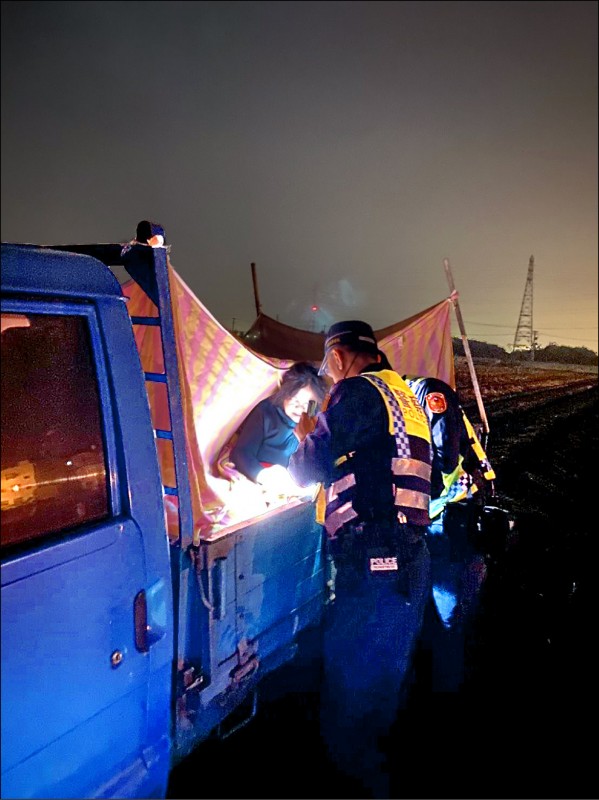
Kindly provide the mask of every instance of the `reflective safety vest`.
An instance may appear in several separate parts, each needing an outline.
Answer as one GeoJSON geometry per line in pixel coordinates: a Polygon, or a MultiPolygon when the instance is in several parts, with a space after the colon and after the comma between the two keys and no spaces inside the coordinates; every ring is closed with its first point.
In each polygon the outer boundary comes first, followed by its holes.
{"type": "MultiPolygon", "coordinates": [[[[477,482],[494,480],[496,476],[479,439],[472,425],[460,405],[459,408],[467,436],[460,438],[460,452],[456,468],[450,474],[442,473],[443,489],[439,497],[431,500],[430,513],[431,519],[437,518],[448,503],[458,502],[473,496],[480,490],[477,482]]],[[[430,414],[443,414],[448,408],[448,399],[440,389],[433,388],[425,396],[426,405],[430,414]]],[[[426,384],[428,378],[407,378],[408,386],[422,399],[423,389],[422,384],[426,384]]]]}
{"type": "Polygon", "coordinates": [[[464,411],[460,408],[468,437],[469,450],[464,453],[460,453],[458,465],[450,475],[443,474],[444,489],[439,498],[431,501],[430,515],[432,520],[438,516],[447,504],[458,502],[473,496],[479,491],[479,487],[474,476],[475,472],[483,477],[485,481],[493,481],[496,477],[495,473],[475,431],[464,411]],[[470,466],[472,454],[475,460],[475,467],[470,466]],[[468,455],[468,470],[464,467],[468,455]]]}
{"type": "MultiPolygon", "coordinates": [[[[391,370],[361,373],[359,377],[369,381],[376,388],[385,404],[388,417],[388,431],[395,441],[396,456],[391,458],[389,466],[389,481],[398,520],[403,523],[425,526],[429,524],[430,484],[432,452],[430,427],[424,411],[401,377],[391,370]]],[[[359,462],[362,455],[358,452],[351,452],[338,457],[333,465],[338,476],[317,500],[317,520],[323,522],[328,536],[334,539],[343,525],[359,516],[354,507],[354,501],[360,490],[353,465],[359,462]]]]}
{"type": "Polygon", "coordinates": [[[472,473],[478,472],[487,482],[495,479],[496,475],[476,434],[473,427],[462,409],[462,416],[468,435],[468,442],[470,450],[474,455],[476,460],[476,466],[465,469],[466,454],[460,453],[458,464],[455,470],[448,475],[443,472],[444,489],[439,497],[431,501],[430,515],[432,520],[437,517],[448,503],[455,503],[474,496],[480,489],[472,473]]]}

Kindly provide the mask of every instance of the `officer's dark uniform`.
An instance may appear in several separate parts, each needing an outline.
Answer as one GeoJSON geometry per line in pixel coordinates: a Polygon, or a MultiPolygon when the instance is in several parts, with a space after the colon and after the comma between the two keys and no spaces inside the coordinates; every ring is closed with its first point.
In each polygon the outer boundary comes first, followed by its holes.
{"type": "Polygon", "coordinates": [[[427,541],[432,563],[432,593],[437,620],[443,625],[445,633],[438,632],[431,616],[430,643],[432,659],[432,687],[440,692],[457,691],[464,679],[465,638],[468,634],[468,623],[472,620],[487,573],[486,557],[476,546],[478,522],[485,498],[485,488],[490,487],[495,475],[483,449],[469,421],[462,410],[457,393],[444,381],[433,377],[415,378],[406,377],[406,381],[423,407],[431,426],[433,445],[433,459],[431,479],[431,523],[427,532],[427,541]]]}
{"type": "Polygon", "coordinates": [[[485,487],[489,486],[495,475],[473,429],[462,410],[457,393],[444,381],[433,377],[417,378],[406,377],[406,381],[423,407],[431,426],[433,445],[433,456],[431,480],[431,523],[426,537],[432,558],[433,594],[439,616],[444,626],[449,628],[463,621],[465,614],[472,612],[486,573],[485,558],[473,548],[473,529],[476,524],[475,506],[481,505],[485,498],[485,487]]]}
{"type": "Polygon", "coordinates": [[[327,609],[323,645],[325,681],[321,694],[321,728],[332,756],[346,774],[361,778],[366,796],[389,797],[388,773],[380,746],[396,715],[410,668],[414,647],[422,626],[424,608],[430,592],[430,559],[423,535],[429,522],[431,446],[429,425],[420,405],[399,375],[374,363],[378,352],[372,329],[363,322],[334,324],[325,343],[356,345],[355,333],[367,334],[374,361],[360,375],[342,380],[333,387],[326,410],[318,414],[315,431],[306,437],[291,457],[288,471],[301,486],[319,482],[323,485],[326,505],[323,522],[336,568],[335,600],[327,609]]]}

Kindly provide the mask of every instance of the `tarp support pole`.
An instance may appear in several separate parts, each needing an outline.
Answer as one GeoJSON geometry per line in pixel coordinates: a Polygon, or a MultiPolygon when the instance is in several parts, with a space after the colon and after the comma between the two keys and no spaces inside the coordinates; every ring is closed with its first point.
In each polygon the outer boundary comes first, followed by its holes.
{"type": "Polygon", "coordinates": [[[485,437],[485,441],[484,445],[486,448],[486,439],[489,433],[489,427],[476,373],[458,300],[458,293],[456,290],[448,258],[444,258],[443,263],[449,286],[451,293],[450,299],[452,301],[462,340],[476,399],[485,437]]]}
{"type": "Polygon", "coordinates": [[[253,285],[255,303],[256,313],[256,317],[260,316],[261,312],[261,306],[259,301],[257,281],[256,268],[256,264],[253,262],[251,262],[251,266],[253,285]]]}

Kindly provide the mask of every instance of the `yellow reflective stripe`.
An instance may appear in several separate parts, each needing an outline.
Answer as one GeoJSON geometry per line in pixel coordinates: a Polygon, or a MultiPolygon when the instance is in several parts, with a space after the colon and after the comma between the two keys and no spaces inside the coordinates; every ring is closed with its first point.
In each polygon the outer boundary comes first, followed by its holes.
{"type": "Polygon", "coordinates": [[[331,484],[327,490],[327,503],[330,503],[337,499],[338,495],[342,492],[355,485],[356,483],[355,474],[350,473],[331,484]]]}
{"type": "Polygon", "coordinates": [[[336,532],[347,522],[357,517],[357,513],[353,508],[351,502],[347,502],[329,515],[325,521],[325,528],[328,535],[333,538],[336,532]]]}
{"type": "Polygon", "coordinates": [[[484,450],[478,438],[472,425],[462,409],[462,415],[469,437],[471,446],[482,465],[489,462],[484,450]]]}
{"type": "Polygon", "coordinates": [[[455,482],[459,479],[460,475],[463,471],[461,468],[461,455],[460,457],[460,462],[453,472],[448,474],[442,472],[442,478],[443,484],[445,488],[443,493],[446,493],[455,482]]]}
{"type": "Polygon", "coordinates": [[[338,467],[346,461],[351,458],[355,455],[355,451],[351,451],[344,455],[343,455],[334,461],[334,467],[338,467]]]}
{"type": "Polygon", "coordinates": [[[398,476],[403,475],[409,475],[425,479],[430,481],[431,473],[431,465],[425,463],[417,459],[405,458],[392,458],[392,468],[393,474],[398,476]]]}
{"type": "Polygon", "coordinates": [[[429,495],[418,491],[403,489],[397,489],[395,495],[395,505],[425,510],[429,510],[429,495]]]}
{"type": "MultiPolygon", "coordinates": [[[[426,415],[413,392],[405,381],[394,371],[382,370],[373,374],[384,381],[392,392],[399,405],[403,418],[407,435],[419,436],[430,444],[431,440],[430,426],[426,415]]],[[[374,382],[369,382],[378,390],[387,408],[389,419],[389,434],[394,434],[392,411],[389,400],[381,390],[374,382]]],[[[362,373],[362,377],[368,378],[368,373],[362,373]]]]}
{"type": "MultiPolygon", "coordinates": [[[[467,498],[469,490],[465,489],[447,498],[447,503],[455,503],[467,498]]],[[[476,491],[476,488],[473,484],[473,487],[470,487],[472,492],[476,491]]]]}
{"type": "Polygon", "coordinates": [[[433,519],[439,515],[443,510],[447,503],[447,497],[440,497],[430,501],[429,514],[430,518],[433,519]]]}
{"type": "Polygon", "coordinates": [[[326,503],[326,493],[322,484],[320,484],[318,490],[315,503],[315,518],[317,523],[323,525],[325,521],[326,503]]]}

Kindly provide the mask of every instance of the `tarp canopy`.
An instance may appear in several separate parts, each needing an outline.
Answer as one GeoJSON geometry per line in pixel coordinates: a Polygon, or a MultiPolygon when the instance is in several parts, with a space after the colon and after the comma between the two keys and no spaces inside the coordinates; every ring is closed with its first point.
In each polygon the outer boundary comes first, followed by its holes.
{"type": "MultiPolygon", "coordinates": [[[[455,388],[454,361],[450,325],[451,300],[448,298],[407,319],[375,331],[379,347],[387,356],[393,367],[401,374],[439,377],[455,388]]],[[[300,360],[320,362],[323,356],[325,335],[288,326],[262,313],[261,312],[241,341],[255,352],[269,358],[300,360]]]]}
{"type": "MultiPolygon", "coordinates": [[[[169,269],[175,333],[180,367],[180,382],[185,424],[195,532],[197,537],[219,525],[235,521],[227,512],[228,481],[219,476],[216,466],[218,454],[255,404],[272,393],[277,386],[282,372],[298,359],[318,362],[322,359],[324,335],[293,328],[261,314],[243,341],[226,330],[205,307],[169,263],[169,269]]],[[[455,387],[454,363],[450,326],[451,299],[446,299],[409,318],[376,332],[380,347],[400,374],[438,376],[455,387]]],[[[134,325],[134,332],[144,371],[164,372],[159,327],[134,325]]],[[[135,282],[129,281],[122,286],[131,316],[157,316],[157,308],[135,282]]],[[[156,428],[170,428],[165,384],[147,384],[153,423],[156,428]]],[[[164,484],[174,486],[174,470],[169,440],[157,440],[164,484]]]]}

